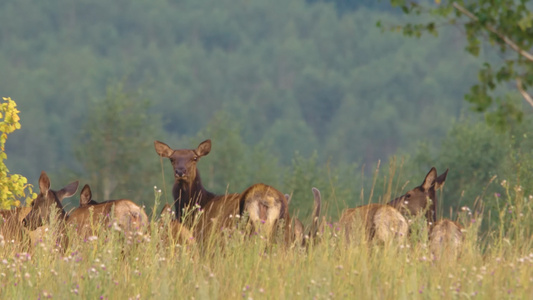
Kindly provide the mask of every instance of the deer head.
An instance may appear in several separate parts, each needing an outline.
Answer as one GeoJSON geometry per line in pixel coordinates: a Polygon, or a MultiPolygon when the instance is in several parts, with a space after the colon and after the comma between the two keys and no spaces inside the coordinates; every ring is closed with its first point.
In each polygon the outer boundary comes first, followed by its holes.
{"type": "Polygon", "coordinates": [[[174,170],[175,182],[184,182],[191,183],[197,178],[197,167],[196,165],[200,157],[207,155],[211,149],[211,141],[208,139],[199,144],[199,146],[195,149],[184,149],[174,150],[164,143],[157,141],[154,142],[155,149],[159,156],[169,158],[174,170]]]}
{"type": "Polygon", "coordinates": [[[389,202],[390,205],[398,209],[405,215],[417,216],[426,211],[426,218],[428,222],[436,222],[436,191],[444,185],[448,170],[439,176],[437,176],[437,170],[433,167],[428,173],[421,185],[414,188],[403,195],[389,202]]]}
{"type": "Polygon", "coordinates": [[[50,189],[50,180],[46,173],[43,171],[40,176],[39,181],[40,192],[36,199],[32,203],[31,210],[23,220],[23,224],[31,230],[35,230],[36,228],[41,226],[46,222],[48,222],[54,205],[57,211],[56,216],[59,217],[65,217],[65,213],[61,201],[65,198],[71,197],[76,193],[78,186],[78,181],[72,182],[60,190],[56,191],[50,189]]]}

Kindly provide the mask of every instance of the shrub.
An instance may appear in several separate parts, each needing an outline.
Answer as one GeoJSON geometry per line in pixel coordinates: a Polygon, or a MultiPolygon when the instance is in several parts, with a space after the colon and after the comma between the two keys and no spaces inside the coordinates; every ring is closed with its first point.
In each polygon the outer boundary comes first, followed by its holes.
{"type": "Polygon", "coordinates": [[[21,127],[19,122],[20,118],[18,114],[19,112],[16,107],[16,103],[10,98],[4,98],[0,108],[0,209],[8,209],[12,206],[20,207],[20,199],[25,198],[25,202],[28,203],[32,201],[36,196],[36,194],[32,192],[32,186],[27,183],[27,179],[23,176],[16,174],[10,174],[8,169],[4,162],[7,158],[7,154],[5,152],[5,145],[8,135],[21,127]]]}

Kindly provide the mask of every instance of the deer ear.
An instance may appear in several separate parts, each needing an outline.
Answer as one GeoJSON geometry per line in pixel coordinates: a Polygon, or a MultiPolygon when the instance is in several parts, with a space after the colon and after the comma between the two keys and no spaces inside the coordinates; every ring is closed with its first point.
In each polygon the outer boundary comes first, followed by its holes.
{"type": "Polygon", "coordinates": [[[77,191],[79,184],[79,182],[78,181],[74,181],[63,188],[60,191],[59,190],[57,194],[60,201],[66,198],[73,196],[77,191]]]}
{"type": "Polygon", "coordinates": [[[173,151],[168,145],[162,142],[158,141],[154,141],[154,143],[155,149],[159,156],[168,158],[169,157],[172,155],[173,151]]]}
{"type": "Polygon", "coordinates": [[[200,143],[195,152],[200,157],[204,156],[210,153],[211,147],[211,141],[212,140],[208,139],[200,143]]]}
{"type": "Polygon", "coordinates": [[[89,185],[87,183],[83,188],[80,194],[80,206],[87,205],[91,201],[92,197],[92,193],[89,185]]]}
{"type": "Polygon", "coordinates": [[[291,201],[292,197],[288,194],[284,194],[285,198],[287,201],[287,205],[289,205],[291,201]]]}
{"type": "Polygon", "coordinates": [[[50,180],[46,172],[42,171],[42,172],[39,179],[39,184],[40,192],[44,195],[46,195],[48,192],[50,188],[50,180]]]}
{"type": "Polygon", "coordinates": [[[421,185],[424,190],[429,190],[435,183],[435,181],[437,177],[437,172],[435,168],[433,166],[426,176],[422,185],[421,185]]]}
{"type": "Polygon", "coordinates": [[[444,173],[437,177],[435,181],[435,190],[442,188],[445,182],[447,174],[449,169],[447,169],[444,173]]]}

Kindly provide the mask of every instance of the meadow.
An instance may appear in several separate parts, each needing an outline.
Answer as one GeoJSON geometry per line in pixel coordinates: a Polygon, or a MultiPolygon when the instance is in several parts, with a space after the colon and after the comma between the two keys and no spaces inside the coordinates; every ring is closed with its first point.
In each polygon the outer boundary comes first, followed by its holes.
{"type": "MultiPolygon", "coordinates": [[[[71,231],[66,232],[69,242],[66,248],[57,243],[54,236],[57,225],[54,221],[43,234],[42,238],[29,247],[7,240],[1,240],[0,255],[1,299],[337,299],[503,299],[507,298],[530,299],[533,295],[533,252],[531,230],[533,223],[533,197],[523,194],[521,187],[502,181],[506,194],[486,196],[486,201],[496,202],[497,221],[492,223],[480,200],[475,208],[463,208],[458,217],[465,230],[463,247],[458,257],[444,254],[437,260],[429,250],[426,230],[421,221],[416,219],[411,223],[411,234],[406,242],[386,245],[364,240],[348,244],[332,220],[327,217],[317,238],[303,246],[299,244],[269,243],[261,236],[249,236],[240,228],[225,232],[222,243],[207,241],[206,243],[165,240],[166,229],[157,224],[168,223],[169,217],[152,216],[150,230],[127,237],[119,227],[102,228],[101,224],[94,224],[94,235],[82,238],[71,231]]],[[[154,205],[160,201],[161,192],[154,188],[154,205]]]]}

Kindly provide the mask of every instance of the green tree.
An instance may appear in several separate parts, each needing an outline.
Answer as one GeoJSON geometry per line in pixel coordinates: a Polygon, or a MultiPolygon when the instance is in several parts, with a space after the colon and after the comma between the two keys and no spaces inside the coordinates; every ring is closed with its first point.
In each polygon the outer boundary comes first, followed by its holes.
{"type": "Polygon", "coordinates": [[[268,150],[272,148],[266,140],[250,146],[244,142],[242,135],[243,129],[241,123],[233,118],[225,111],[218,111],[205,130],[201,131],[196,138],[192,139],[184,148],[194,148],[201,140],[212,139],[212,150],[198,165],[204,186],[214,193],[221,194],[226,192],[233,193],[239,193],[251,185],[260,182],[271,185],[279,189],[284,170],[280,165],[278,159],[268,150]]]}
{"type": "Polygon", "coordinates": [[[150,207],[153,200],[152,189],[157,173],[157,169],[153,161],[157,160],[153,148],[154,137],[160,128],[157,116],[150,113],[150,101],[143,98],[139,92],[124,91],[123,83],[108,86],[106,97],[93,101],[83,119],[82,130],[75,144],[75,155],[83,167],[83,174],[91,186],[95,200],[108,200],[112,197],[116,199],[121,198],[128,198],[150,207]]]}
{"type": "Polygon", "coordinates": [[[478,83],[473,85],[465,99],[472,104],[475,111],[482,112],[487,112],[487,121],[504,129],[508,127],[514,120],[521,121],[523,116],[523,111],[521,105],[509,97],[501,96],[497,88],[514,82],[517,90],[529,106],[533,107],[533,99],[528,89],[533,86],[533,54],[531,50],[533,43],[533,14],[532,7],[528,1],[522,0],[518,1],[508,0],[490,1],[486,0],[466,1],[444,1],[436,0],[434,5],[427,2],[420,3],[403,0],[390,0],[392,6],[400,6],[406,14],[417,15],[428,12],[432,17],[429,22],[409,23],[399,27],[405,35],[420,37],[424,31],[436,35],[441,24],[437,21],[443,18],[447,23],[461,26],[464,30],[467,42],[466,51],[477,57],[486,44],[497,51],[503,60],[500,64],[489,61],[483,64],[478,74],[478,83]]]}
{"type": "Polygon", "coordinates": [[[37,196],[32,191],[32,186],[27,183],[27,179],[23,176],[16,174],[9,174],[9,171],[4,162],[7,158],[5,151],[5,145],[9,134],[21,127],[19,122],[20,118],[18,114],[20,112],[16,107],[16,103],[10,98],[3,97],[3,102],[0,106],[0,209],[8,209],[12,206],[16,207],[20,206],[20,199],[24,198],[27,204],[37,196]]]}

